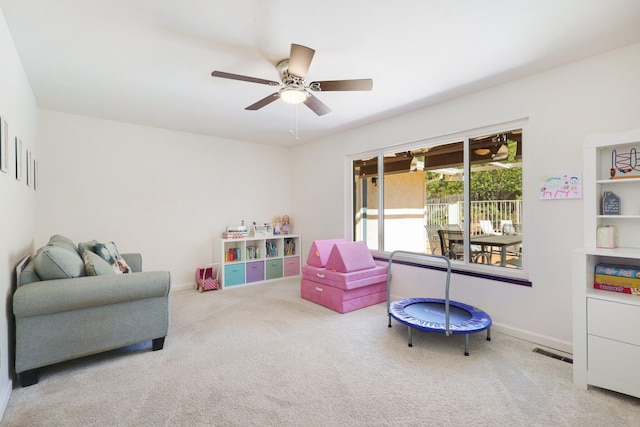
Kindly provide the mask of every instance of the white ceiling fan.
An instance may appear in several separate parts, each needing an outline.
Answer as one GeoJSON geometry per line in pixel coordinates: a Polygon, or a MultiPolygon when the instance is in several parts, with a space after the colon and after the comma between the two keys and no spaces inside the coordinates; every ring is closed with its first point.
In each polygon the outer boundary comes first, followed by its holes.
{"type": "Polygon", "coordinates": [[[291,44],[290,57],[280,61],[276,66],[280,76],[281,82],[257,78],[220,71],[214,71],[210,74],[215,77],[244,81],[279,87],[279,90],[245,108],[245,110],[258,110],[280,98],[290,104],[298,104],[303,103],[319,116],[329,113],[331,110],[309,91],[320,92],[325,91],[371,91],[373,84],[372,79],[335,80],[306,82],[306,78],[315,50],[298,44],[291,44]]]}

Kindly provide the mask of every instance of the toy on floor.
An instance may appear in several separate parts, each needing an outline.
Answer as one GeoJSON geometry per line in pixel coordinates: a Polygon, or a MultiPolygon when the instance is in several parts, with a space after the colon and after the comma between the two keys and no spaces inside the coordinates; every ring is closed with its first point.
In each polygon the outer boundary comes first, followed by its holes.
{"type": "Polygon", "coordinates": [[[302,298],[316,303],[340,313],[345,313],[382,302],[386,299],[385,266],[375,262],[365,242],[348,242],[343,239],[331,239],[313,241],[306,263],[302,268],[301,291],[302,298]]]}
{"type": "Polygon", "coordinates": [[[200,292],[212,290],[217,290],[219,287],[219,273],[220,263],[214,263],[212,264],[207,264],[205,267],[196,269],[196,281],[195,288],[200,292]]]}
{"type": "Polygon", "coordinates": [[[465,356],[469,356],[469,334],[487,330],[487,341],[491,340],[490,335],[491,317],[480,309],[449,299],[449,290],[451,271],[451,262],[448,257],[403,251],[394,251],[389,258],[387,270],[387,301],[388,327],[392,327],[391,322],[392,317],[401,323],[408,326],[408,345],[412,348],[412,329],[428,332],[442,333],[448,336],[454,334],[465,334],[465,356]],[[441,260],[447,263],[445,289],[445,299],[423,298],[411,298],[390,302],[391,274],[393,259],[397,254],[406,254],[436,261],[441,260]]]}

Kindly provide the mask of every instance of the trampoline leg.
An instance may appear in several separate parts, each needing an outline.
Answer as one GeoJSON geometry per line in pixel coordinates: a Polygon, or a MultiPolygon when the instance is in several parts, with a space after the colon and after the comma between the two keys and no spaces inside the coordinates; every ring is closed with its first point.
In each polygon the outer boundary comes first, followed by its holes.
{"type": "Polygon", "coordinates": [[[487,335],[486,339],[487,341],[491,341],[490,328],[491,327],[487,328],[487,335]]]}
{"type": "Polygon", "coordinates": [[[465,334],[465,350],[464,354],[465,356],[469,356],[469,334],[465,334]]]}
{"type": "Polygon", "coordinates": [[[410,327],[408,327],[408,346],[411,347],[412,347],[412,328],[410,327]]]}
{"type": "Polygon", "coordinates": [[[392,327],[391,322],[391,316],[389,313],[388,318],[388,327],[390,328],[392,327]]]}

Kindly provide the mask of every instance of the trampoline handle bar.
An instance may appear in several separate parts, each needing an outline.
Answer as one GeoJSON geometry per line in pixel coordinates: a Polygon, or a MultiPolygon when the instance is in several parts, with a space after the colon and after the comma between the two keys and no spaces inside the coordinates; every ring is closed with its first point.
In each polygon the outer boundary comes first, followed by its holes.
{"type": "Polygon", "coordinates": [[[451,262],[449,258],[441,255],[429,254],[400,250],[396,250],[391,253],[388,260],[386,279],[387,295],[387,313],[389,317],[389,326],[391,326],[390,307],[391,283],[391,273],[393,258],[397,255],[401,254],[415,256],[426,259],[432,259],[446,262],[447,267],[446,270],[445,297],[445,333],[447,336],[451,334],[450,330],[449,311],[449,293],[451,270],[451,262]]]}

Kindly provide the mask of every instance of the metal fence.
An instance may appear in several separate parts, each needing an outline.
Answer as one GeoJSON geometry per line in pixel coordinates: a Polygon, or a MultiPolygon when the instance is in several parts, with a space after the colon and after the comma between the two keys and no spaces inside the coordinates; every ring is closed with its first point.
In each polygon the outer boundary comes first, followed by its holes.
{"type": "MultiPolygon", "coordinates": [[[[470,202],[471,233],[476,234],[482,233],[479,224],[480,220],[487,220],[491,221],[493,228],[499,230],[502,221],[507,220],[511,221],[517,231],[521,231],[522,217],[522,200],[496,200],[494,201],[474,201],[470,202]]],[[[447,202],[427,203],[425,206],[425,225],[441,225],[454,223],[463,227],[464,219],[464,205],[462,201],[458,200],[453,200],[447,204],[447,202]]]]}

